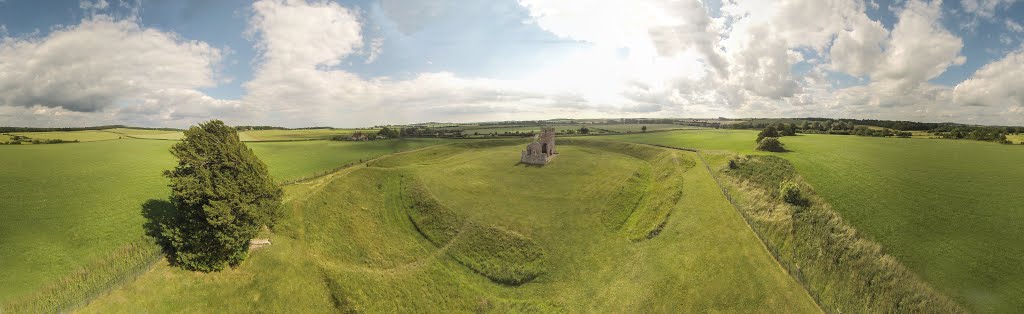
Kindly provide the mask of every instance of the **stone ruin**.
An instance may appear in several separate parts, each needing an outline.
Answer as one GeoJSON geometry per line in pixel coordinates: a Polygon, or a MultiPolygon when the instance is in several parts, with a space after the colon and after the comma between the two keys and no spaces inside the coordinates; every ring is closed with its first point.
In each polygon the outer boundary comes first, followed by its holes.
{"type": "Polygon", "coordinates": [[[527,164],[543,165],[547,163],[557,156],[557,153],[555,143],[555,129],[551,127],[543,127],[539,135],[536,135],[533,142],[527,145],[526,150],[521,152],[521,158],[520,162],[527,164]]]}

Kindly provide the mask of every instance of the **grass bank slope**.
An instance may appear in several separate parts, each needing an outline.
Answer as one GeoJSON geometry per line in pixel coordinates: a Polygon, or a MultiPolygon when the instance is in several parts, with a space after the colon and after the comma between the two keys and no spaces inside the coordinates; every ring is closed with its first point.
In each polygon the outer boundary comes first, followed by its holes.
{"type": "MultiPolygon", "coordinates": [[[[562,145],[555,161],[543,167],[519,165],[519,145],[468,148],[458,144],[440,146],[394,156],[402,162],[379,162],[367,167],[357,167],[286,188],[286,201],[291,212],[271,237],[275,244],[256,253],[240,267],[223,273],[198,274],[160,266],[137,281],[89,305],[84,312],[114,312],[145,308],[161,311],[243,311],[284,309],[288,311],[316,312],[334,309],[372,312],[445,311],[548,312],[553,311],[763,311],[818,312],[811,298],[773,260],[721,194],[709,174],[700,167],[684,167],[682,193],[661,233],[651,239],[637,242],[606,226],[600,215],[630,176],[651,163],[626,154],[595,147],[562,145]],[[506,242],[511,247],[523,247],[524,238],[544,251],[542,274],[518,286],[497,282],[463,260],[458,251],[506,242]],[[460,248],[466,222],[515,234],[514,239],[489,239],[460,248]],[[444,209],[429,222],[410,220],[410,214],[427,207],[444,209]],[[420,192],[412,193],[403,182],[414,178],[422,183],[420,192]],[[415,200],[428,200],[432,205],[415,205],[415,200]]],[[[694,161],[689,153],[679,152],[677,159],[694,161]]]]}
{"type": "Polygon", "coordinates": [[[792,275],[806,287],[822,306],[831,312],[846,313],[921,313],[925,312],[944,313],[964,312],[960,306],[928,285],[896,260],[883,252],[879,245],[862,237],[831,209],[797,173],[787,160],[774,156],[750,156],[730,160],[726,168],[724,160],[715,167],[733,199],[753,229],[759,233],[773,253],[792,275]]]}
{"type": "MultiPolygon", "coordinates": [[[[782,138],[789,152],[776,155],[790,160],[797,170],[844,219],[867,238],[879,243],[885,250],[936,288],[973,310],[1005,312],[1024,307],[1024,246],[1019,243],[1024,237],[1024,208],[1020,200],[1019,187],[1024,185],[1024,167],[1018,166],[1024,158],[1024,146],[957,140],[879,138],[812,134],[782,138]]],[[[741,130],[687,130],[661,133],[604,137],[609,139],[746,153],[751,153],[756,132],[741,130]]]]}

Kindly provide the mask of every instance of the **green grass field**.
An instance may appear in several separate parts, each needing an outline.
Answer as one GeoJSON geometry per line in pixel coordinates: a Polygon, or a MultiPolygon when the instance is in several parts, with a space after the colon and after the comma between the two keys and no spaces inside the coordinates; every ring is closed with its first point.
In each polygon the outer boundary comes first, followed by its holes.
{"type": "Polygon", "coordinates": [[[239,132],[239,136],[242,141],[296,141],[305,140],[328,139],[334,136],[343,135],[349,135],[359,131],[366,133],[375,133],[379,130],[373,129],[358,130],[354,129],[303,129],[301,130],[263,130],[243,131],[239,132]]]}
{"type": "Polygon", "coordinates": [[[425,138],[421,139],[383,140],[364,142],[334,141],[269,142],[265,143],[251,142],[247,144],[269,167],[271,175],[279,180],[289,181],[323,173],[348,164],[370,159],[392,153],[420,148],[446,142],[451,140],[425,138]]]}
{"type": "Polygon", "coordinates": [[[0,303],[14,296],[34,290],[64,275],[74,269],[104,257],[115,249],[142,235],[141,205],[151,198],[166,198],[170,193],[159,171],[169,168],[174,163],[168,151],[170,141],[121,140],[59,145],[0,145],[0,190],[0,234],[0,260],[5,267],[0,267],[0,303]]]}
{"type": "MultiPolygon", "coordinates": [[[[1024,183],[1024,168],[1017,166],[1024,157],[1024,147],[963,140],[879,138],[826,135],[801,135],[781,138],[790,152],[777,155],[790,160],[799,172],[849,223],[941,291],[946,292],[968,308],[983,312],[1003,312],[1024,307],[1024,247],[1019,243],[1024,237],[1024,213],[1019,192],[1024,183]]],[[[621,140],[746,153],[752,153],[756,132],[735,130],[698,130],[609,137],[621,140]]]]}
{"type": "Polygon", "coordinates": [[[146,139],[173,140],[180,140],[183,136],[183,132],[179,131],[152,130],[144,129],[117,128],[104,130],[104,131],[118,134],[123,137],[129,138],[146,139]]]}
{"type": "MultiPolygon", "coordinates": [[[[0,194],[0,217],[0,261],[0,303],[35,291],[82,267],[90,265],[140,237],[143,233],[143,204],[150,200],[163,200],[170,194],[161,172],[172,167],[174,161],[168,150],[173,141],[126,139],[61,145],[0,145],[0,194]]],[[[438,144],[443,141],[414,139],[406,141],[342,142],[316,141],[269,143],[252,143],[248,144],[267,165],[277,180],[290,180],[325,172],[352,162],[398,151],[438,144]]]]}
{"type": "MultiPolygon", "coordinates": [[[[712,311],[741,312],[820,312],[805,291],[775,262],[718,189],[707,170],[697,166],[692,153],[610,144],[577,142],[581,146],[559,145],[560,157],[545,167],[518,165],[520,145],[466,144],[446,145],[386,158],[367,167],[356,167],[286,188],[286,206],[291,212],[270,237],[274,244],[256,252],[238,268],[210,274],[188,272],[160,264],[136,281],[89,304],[82,312],[121,312],[142,309],[175,312],[212,311],[262,311],[321,312],[331,308],[364,312],[445,311],[532,311],[675,312],[712,311]],[[638,241],[631,240],[627,232],[601,219],[606,212],[626,209],[608,205],[632,194],[617,191],[647,190],[658,177],[629,180],[662,158],[680,170],[682,197],[666,211],[671,214],[655,237],[638,241]],[[517,287],[494,282],[504,269],[515,271],[518,265],[539,271],[539,276],[517,287]],[[510,245],[528,255],[506,255],[488,247],[510,245]],[[466,226],[478,226],[510,236],[489,236],[466,226]],[[527,267],[525,256],[540,257],[539,264],[527,267]],[[420,192],[408,189],[413,182],[422,183],[420,192]],[[415,215],[431,215],[431,221],[415,215]]],[[[647,214],[642,210],[624,213],[628,217],[647,214]]]]}
{"type": "MultiPolygon", "coordinates": [[[[590,128],[592,133],[605,133],[601,130],[606,130],[610,132],[625,133],[640,133],[643,126],[647,126],[649,131],[671,130],[678,129],[694,129],[697,127],[673,124],[574,124],[572,125],[553,125],[557,132],[564,133],[569,130],[577,130],[584,126],[590,128]]],[[[524,133],[540,131],[541,126],[507,126],[503,127],[468,127],[464,128],[463,133],[467,135],[472,135],[476,133],[482,134],[487,134],[496,133],[500,135],[506,132],[519,132],[524,133]]]]}
{"type": "Polygon", "coordinates": [[[118,139],[118,135],[99,130],[87,130],[85,131],[66,131],[44,132],[14,132],[9,134],[14,135],[26,136],[32,139],[38,139],[42,140],[51,139],[58,139],[68,141],[74,141],[85,142],[111,140],[118,139]]]}

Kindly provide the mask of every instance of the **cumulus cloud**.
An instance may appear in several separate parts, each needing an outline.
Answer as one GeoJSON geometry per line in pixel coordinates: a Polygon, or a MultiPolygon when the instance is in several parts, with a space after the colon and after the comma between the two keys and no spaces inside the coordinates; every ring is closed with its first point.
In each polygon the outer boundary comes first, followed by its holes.
{"type": "MultiPolygon", "coordinates": [[[[244,84],[247,91],[244,101],[289,124],[332,123],[339,121],[367,123],[414,122],[430,117],[452,120],[478,118],[489,112],[499,116],[503,113],[535,114],[552,111],[551,106],[581,102],[580,97],[572,93],[527,86],[522,82],[490,79],[462,78],[448,72],[422,73],[411,79],[399,80],[387,77],[364,78],[354,73],[335,67],[364,45],[358,13],[332,2],[285,1],[265,0],[254,3],[254,15],[250,22],[250,30],[262,55],[252,80],[244,84]]],[[[371,49],[379,49],[380,44],[371,40],[371,49]]]]}
{"type": "MultiPolygon", "coordinates": [[[[570,55],[517,78],[466,77],[447,71],[408,74],[404,77],[368,77],[349,70],[354,62],[374,63],[381,54],[385,38],[370,38],[362,12],[328,0],[261,0],[253,3],[246,35],[259,53],[240,99],[218,99],[201,92],[221,81],[216,70],[227,51],[171,33],[142,27],[136,19],[119,20],[97,14],[74,26],[57,28],[45,36],[5,38],[0,42],[0,121],[118,121],[148,125],[183,124],[210,118],[291,126],[326,125],[342,126],[408,122],[615,116],[823,116],[929,120],[998,121],[1000,114],[1023,116],[1024,106],[1019,92],[1021,51],[987,65],[955,88],[930,82],[952,67],[964,64],[963,41],[942,26],[941,1],[910,0],[892,7],[897,19],[891,29],[866,14],[868,7],[879,7],[872,1],[781,0],[777,1],[729,0],[716,9],[699,0],[575,0],[555,1],[519,0],[533,25],[558,37],[587,43],[570,55]],[[854,82],[837,88],[831,77],[842,72],[854,77],[854,82]]],[[[381,6],[407,35],[458,6],[452,1],[422,3],[402,0],[381,2],[381,6]],[[399,15],[421,12],[420,18],[399,15]]],[[[964,0],[961,4],[966,12],[985,17],[1010,2],[964,0]]],[[[82,9],[93,13],[110,5],[102,0],[80,2],[82,9]]],[[[1020,33],[1021,25],[1007,18],[1006,30],[1020,33]]]]}
{"type": "Polygon", "coordinates": [[[955,87],[955,95],[958,102],[966,105],[1003,108],[1010,109],[1024,106],[1024,91],[1020,90],[1024,83],[1024,50],[1018,50],[1007,55],[1003,58],[986,65],[980,69],[970,78],[959,84],[955,87]]]}
{"type": "Polygon", "coordinates": [[[115,20],[102,14],[82,21],[79,25],[54,30],[49,35],[39,38],[4,38],[0,43],[0,105],[28,107],[39,106],[86,112],[99,111],[124,103],[131,103],[157,98],[163,93],[174,91],[187,91],[216,85],[217,76],[214,70],[222,56],[221,51],[203,42],[186,40],[174,34],[141,27],[133,20],[115,20]]]}

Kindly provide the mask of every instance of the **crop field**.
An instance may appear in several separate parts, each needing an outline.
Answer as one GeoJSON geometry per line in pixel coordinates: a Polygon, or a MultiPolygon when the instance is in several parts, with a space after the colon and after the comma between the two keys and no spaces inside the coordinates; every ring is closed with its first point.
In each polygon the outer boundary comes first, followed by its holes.
{"type": "Polygon", "coordinates": [[[88,130],[84,131],[66,131],[44,132],[12,132],[11,135],[27,136],[31,139],[38,139],[42,140],[51,139],[58,139],[68,141],[73,141],[86,142],[118,139],[118,135],[103,131],[97,130],[88,130]]]}
{"type": "Polygon", "coordinates": [[[239,132],[239,136],[242,141],[298,141],[305,140],[328,139],[334,136],[345,135],[349,135],[359,131],[367,133],[375,133],[379,130],[373,129],[358,130],[354,129],[302,129],[300,130],[261,130],[243,131],[239,132]]]}
{"type": "Polygon", "coordinates": [[[1016,144],[1020,144],[1024,143],[1024,134],[1014,134],[1012,135],[1007,135],[1007,139],[1016,144]]]}
{"type": "MultiPolygon", "coordinates": [[[[1024,307],[1024,247],[1019,244],[1024,238],[1024,213],[1019,192],[1020,186],[1024,186],[1024,167],[1017,166],[1024,157],[1024,146],[961,140],[879,138],[811,134],[781,138],[791,152],[775,154],[790,160],[799,172],[844,219],[934,286],[973,310],[984,312],[1005,312],[1024,307]]],[[[747,154],[752,152],[756,132],[732,130],[697,130],[608,137],[621,140],[736,152],[747,154]]]]}
{"type": "Polygon", "coordinates": [[[171,140],[180,140],[183,136],[183,132],[179,131],[154,130],[144,129],[117,128],[104,130],[103,131],[119,134],[126,138],[148,139],[171,140]]]}
{"type": "Polygon", "coordinates": [[[560,156],[542,168],[518,164],[520,146],[486,142],[446,145],[390,156],[363,167],[355,167],[286,188],[285,199],[289,214],[269,237],[274,245],[256,251],[237,268],[218,273],[192,273],[160,264],[134,282],[88,304],[82,312],[123,312],[142,308],[158,311],[265,311],[318,312],[330,307],[342,311],[388,312],[433,309],[444,311],[536,311],[689,312],[703,310],[734,312],[821,312],[807,294],[773,259],[720,192],[708,172],[699,166],[692,153],[619,143],[576,140],[559,146],[560,156]],[[674,180],[658,180],[662,172],[675,173],[674,180]],[[646,237],[632,238],[639,229],[646,237]]]}
{"type": "MultiPolygon", "coordinates": [[[[142,213],[147,202],[165,200],[170,193],[161,172],[172,167],[175,161],[168,151],[173,141],[125,139],[121,140],[57,145],[0,145],[0,199],[8,200],[0,203],[0,259],[5,267],[0,267],[0,304],[48,285],[72,271],[108,257],[115,251],[142,236],[144,219],[142,213]]],[[[281,181],[311,176],[331,170],[352,162],[398,151],[438,144],[441,140],[417,140],[404,141],[344,142],[312,141],[276,143],[250,143],[250,147],[263,159],[276,179],[281,181]]]]}

